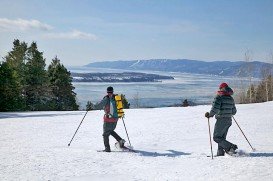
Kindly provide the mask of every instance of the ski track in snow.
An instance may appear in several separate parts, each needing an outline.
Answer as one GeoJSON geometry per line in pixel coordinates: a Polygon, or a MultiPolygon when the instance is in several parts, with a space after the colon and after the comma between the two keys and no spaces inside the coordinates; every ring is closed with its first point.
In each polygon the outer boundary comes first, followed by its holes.
{"type": "MultiPolygon", "coordinates": [[[[211,155],[210,149],[207,120],[204,116],[205,112],[210,110],[211,106],[205,106],[170,108],[138,109],[125,110],[125,121],[132,145],[139,153],[125,152],[119,152],[105,153],[96,151],[103,149],[102,130],[102,121],[103,111],[92,111],[88,113],[70,147],[67,146],[84,115],[85,111],[63,112],[34,112],[12,113],[0,113],[0,180],[69,180],[73,181],[102,180],[241,180],[273,180],[273,174],[273,102],[237,106],[238,112],[235,118],[245,133],[250,142],[258,151],[253,152],[235,123],[230,128],[227,139],[238,145],[239,149],[247,152],[250,156],[233,157],[229,156],[217,157],[213,160],[206,155],[211,155]]],[[[122,121],[120,121],[115,131],[127,140],[122,121]]],[[[116,149],[114,145],[115,141],[111,136],[110,141],[112,151],[116,149]]],[[[215,120],[213,117],[210,121],[212,132],[214,127],[215,120]]],[[[216,155],[217,145],[213,141],[213,150],[216,155]]]]}

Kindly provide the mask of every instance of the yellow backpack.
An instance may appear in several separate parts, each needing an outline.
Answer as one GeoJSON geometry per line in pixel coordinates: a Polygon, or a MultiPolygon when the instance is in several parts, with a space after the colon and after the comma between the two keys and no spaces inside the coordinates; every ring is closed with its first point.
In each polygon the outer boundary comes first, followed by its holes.
{"type": "Polygon", "coordinates": [[[118,118],[123,118],[124,116],[123,106],[122,101],[121,95],[115,95],[115,99],[117,108],[118,118]]]}

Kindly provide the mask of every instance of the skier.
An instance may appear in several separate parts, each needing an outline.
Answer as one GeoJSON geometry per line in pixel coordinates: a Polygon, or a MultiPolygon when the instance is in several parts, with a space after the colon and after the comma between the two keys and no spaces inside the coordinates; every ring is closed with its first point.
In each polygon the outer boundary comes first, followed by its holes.
{"type": "Polygon", "coordinates": [[[228,131],[229,127],[232,125],[232,121],[231,117],[236,114],[237,110],[236,109],[234,100],[231,95],[233,94],[233,90],[229,87],[227,83],[224,83],[220,84],[219,89],[212,105],[211,111],[205,113],[205,117],[210,118],[208,117],[213,117],[214,115],[217,120],[215,124],[213,136],[213,140],[217,143],[218,143],[218,147],[217,156],[224,156],[225,152],[229,154],[235,154],[238,147],[234,144],[226,140],[226,138],[228,131]]]}
{"type": "Polygon", "coordinates": [[[114,131],[116,127],[118,119],[117,106],[116,108],[115,94],[113,94],[114,90],[113,91],[113,87],[109,86],[111,87],[107,87],[107,94],[99,104],[98,102],[98,107],[103,107],[105,114],[104,114],[103,133],[103,137],[105,149],[106,150],[102,150],[106,152],[111,152],[109,141],[109,136],[111,135],[117,140],[120,147],[123,148],[124,146],[125,140],[123,139],[114,131]]]}

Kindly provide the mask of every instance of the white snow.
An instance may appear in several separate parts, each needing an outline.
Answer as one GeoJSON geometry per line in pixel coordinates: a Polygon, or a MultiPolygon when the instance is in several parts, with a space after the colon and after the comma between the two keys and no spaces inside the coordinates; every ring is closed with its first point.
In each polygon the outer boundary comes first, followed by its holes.
{"type": "MultiPolygon", "coordinates": [[[[126,116],[125,121],[132,145],[140,153],[122,152],[103,153],[95,151],[103,149],[102,132],[102,121],[103,111],[92,111],[88,113],[70,147],[67,146],[84,115],[85,111],[65,112],[36,112],[14,113],[0,113],[0,180],[32,180],[36,181],[43,180],[69,180],[74,181],[85,180],[187,180],[269,180],[273,180],[273,116],[272,112],[273,102],[259,104],[237,105],[238,112],[235,118],[245,133],[250,142],[258,151],[253,152],[235,123],[231,127],[228,134],[228,140],[238,145],[239,149],[246,151],[251,155],[244,157],[217,157],[213,160],[205,155],[210,155],[210,149],[207,120],[204,116],[205,112],[210,110],[211,105],[181,108],[132,109],[125,110],[126,116]]],[[[116,131],[126,140],[126,135],[122,121],[119,121],[116,131]]],[[[210,122],[212,131],[215,123],[214,117],[210,122]]],[[[213,150],[216,155],[217,145],[213,142],[213,150]]],[[[113,138],[111,137],[112,150],[115,151],[113,138]]]]}
{"type": "Polygon", "coordinates": [[[73,79],[80,80],[85,79],[82,77],[73,77],[73,79]]]}

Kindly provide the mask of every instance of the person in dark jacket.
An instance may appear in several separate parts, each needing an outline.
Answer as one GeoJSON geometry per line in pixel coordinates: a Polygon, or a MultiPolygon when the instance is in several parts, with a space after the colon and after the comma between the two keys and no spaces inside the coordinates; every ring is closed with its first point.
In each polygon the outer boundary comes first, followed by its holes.
{"type": "Polygon", "coordinates": [[[214,116],[217,120],[215,124],[213,136],[213,140],[217,143],[218,143],[218,147],[217,156],[224,156],[225,152],[230,154],[234,154],[236,149],[239,148],[234,144],[226,140],[227,133],[229,128],[232,124],[232,119],[231,117],[236,114],[237,110],[236,109],[234,100],[232,96],[230,95],[233,95],[233,90],[229,87],[227,83],[223,83],[219,85],[219,89],[212,105],[211,111],[205,113],[205,117],[209,118],[214,116]]]}
{"type": "Polygon", "coordinates": [[[105,149],[104,151],[107,152],[111,152],[109,141],[109,136],[111,135],[118,141],[119,145],[122,148],[124,146],[125,140],[123,139],[114,131],[116,127],[118,119],[117,106],[116,108],[115,94],[113,94],[114,90],[111,86],[107,88],[107,94],[99,104],[98,102],[98,107],[103,107],[105,113],[103,119],[104,117],[103,130],[103,137],[105,149]]]}

